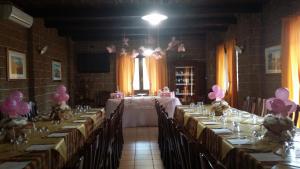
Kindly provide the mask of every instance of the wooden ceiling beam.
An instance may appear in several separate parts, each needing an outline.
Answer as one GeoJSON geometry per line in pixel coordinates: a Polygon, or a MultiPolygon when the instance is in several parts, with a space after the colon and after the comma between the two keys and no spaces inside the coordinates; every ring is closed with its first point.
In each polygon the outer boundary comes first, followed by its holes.
{"type": "MultiPolygon", "coordinates": [[[[102,34],[94,35],[90,34],[86,35],[81,34],[77,34],[70,37],[75,41],[113,41],[117,40],[121,41],[121,40],[123,37],[124,36],[119,34],[117,35],[108,35],[102,34]]],[[[198,38],[202,38],[205,36],[205,32],[199,32],[195,33],[191,33],[183,34],[177,35],[179,34],[173,35],[160,35],[160,39],[171,39],[172,36],[181,37],[179,36],[198,38]]],[[[127,37],[130,39],[141,40],[145,40],[149,35],[144,33],[142,34],[138,34],[138,33],[136,34],[126,34],[126,38],[127,37]]],[[[61,34],[64,35],[66,34],[61,34]]]]}
{"type": "Polygon", "coordinates": [[[153,30],[142,29],[126,30],[105,30],[101,29],[97,30],[93,29],[93,30],[59,30],[60,35],[65,36],[72,36],[70,37],[77,36],[105,36],[109,36],[122,37],[125,33],[127,37],[128,36],[147,36],[151,35],[155,37],[156,36],[170,36],[185,35],[189,35],[203,33],[209,31],[225,31],[227,30],[227,26],[206,26],[208,27],[194,28],[174,29],[153,30]]]}
{"type": "Polygon", "coordinates": [[[260,12],[262,8],[262,3],[234,3],[230,4],[226,4],[208,5],[175,4],[171,5],[161,5],[157,6],[147,5],[130,5],[126,4],[112,5],[106,5],[98,6],[93,8],[89,7],[85,7],[69,8],[65,6],[48,6],[44,8],[39,8],[31,7],[30,9],[26,9],[27,12],[36,17],[102,17],[125,16],[135,17],[138,16],[142,16],[153,11],[159,11],[169,16],[176,16],[193,15],[213,13],[245,13],[260,12]]]}
{"type": "MultiPolygon", "coordinates": [[[[56,20],[49,20],[47,19],[45,23],[47,27],[55,27],[59,29],[77,30],[94,29],[139,29],[144,28],[142,29],[147,29],[149,28],[149,24],[139,18],[138,19],[130,20],[123,20],[103,21],[105,22],[99,21],[95,21],[87,20],[89,21],[79,20],[66,21],[56,20]]],[[[211,18],[191,19],[177,20],[173,19],[167,20],[163,22],[160,26],[161,29],[174,28],[187,28],[185,27],[195,28],[199,27],[212,25],[213,26],[235,24],[237,22],[235,17],[219,17],[217,18],[211,18]],[[182,24],[177,24],[180,23],[182,24]]]]}

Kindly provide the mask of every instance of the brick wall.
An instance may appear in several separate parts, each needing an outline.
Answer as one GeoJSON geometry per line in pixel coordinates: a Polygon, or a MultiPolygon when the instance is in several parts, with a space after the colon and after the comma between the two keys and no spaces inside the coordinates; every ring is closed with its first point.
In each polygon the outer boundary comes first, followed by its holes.
{"type": "MultiPolygon", "coordinates": [[[[261,13],[249,14],[241,14],[237,15],[238,20],[236,25],[231,25],[228,30],[223,36],[223,40],[230,37],[234,37],[236,39],[237,45],[245,47],[243,53],[239,55],[239,86],[238,97],[239,105],[241,106],[243,98],[247,96],[257,96],[267,98],[273,96],[276,89],[281,86],[281,74],[265,74],[265,56],[264,52],[265,48],[281,44],[281,21],[283,17],[296,14],[300,7],[300,1],[294,0],[289,0],[285,1],[279,0],[271,0],[263,6],[263,10],[261,13]]],[[[208,44],[206,50],[207,63],[213,62],[216,54],[211,51],[215,50],[214,42],[218,42],[222,36],[208,34],[206,42],[208,44]]],[[[208,80],[209,86],[215,82],[215,75],[214,68],[208,68],[208,80]]]]}
{"type": "MultiPolygon", "coordinates": [[[[300,1],[296,0],[284,0],[286,1],[278,0],[273,0],[264,6],[263,13],[262,12],[264,30],[262,38],[264,39],[263,44],[264,48],[270,47],[273,46],[280,45],[281,43],[282,18],[286,17],[290,15],[294,15],[298,14],[299,16],[300,5],[300,1]]],[[[264,83],[263,88],[263,96],[268,97],[274,96],[274,92],[276,88],[281,87],[281,74],[263,74],[263,79],[264,83]]]]}
{"type": "MultiPolygon", "coordinates": [[[[76,96],[83,96],[91,100],[95,99],[97,92],[102,91],[108,91],[112,92],[116,90],[117,86],[116,81],[116,57],[112,57],[110,60],[110,73],[76,73],[76,96]]],[[[176,39],[183,41],[187,50],[186,55],[184,59],[189,60],[198,60],[203,61],[205,60],[204,49],[205,47],[203,38],[182,37],[176,39]]],[[[84,41],[75,43],[75,54],[86,53],[93,53],[102,52],[108,45],[113,44],[117,46],[121,44],[121,37],[119,40],[109,41],[84,41]]],[[[141,39],[130,39],[129,42],[130,48],[137,49],[145,44],[145,40],[141,39]]],[[[171,37],[167,38],[160,38],[160,46],[162,49],[166,49],[170,41],[171,37]]],[[[121,47],[117,47],[118,51],[121,47]]]]}
{"type": "Polygon", "coordinates": [[[25,99],[28,99],[28,79],[24,80],[14,80],[8,81],[7,78],[7,56],[6,58],[7,49],[12,49],[23,53],[27,53],[27,49],[28,41],[27,43],[28,35],[28,30],[16,24],[12,23],[8,21],[0,21],[0,102],[2,102],[4,98],[8,95],[10,91],[15,90],[19,90],[23,92],[25,96],[25,99]]]}
{"type": "MultiPolygon", "coordinates": [[[[37,102],[38,108],[41,112],[46,112],[50,110],[52,104],[51,101],[51,96],[55,89],[60,84],[64,84],[68,86],[67,82],[72,80],[69,72],[70,64],[68,64],[72,49],[69,49],[72,43],[65,38],[59,37],[55,29],[49,29],[44,27],[43,19],[34,19],[34,23],[31,29],[27,29],[9,21],[0,21],[0,71],[1,69],[0,77],[0,102],[13,90],[19,90],[23,92],[26,100],[32,100],[37,102]],[[21,80],[7,81],[6,49],[11,49],[25,53],[27,58],[27,80],[21,80]],[[53,81],[51,69],[52,60],[60,61],[62,64],[62,81],[53,81]],[[48,45],[48,51],[43,55],[39,55],[38,48],[44,45],[48,45]]],[[[72,93],[70,93],[71,97],[72,93]]]]}

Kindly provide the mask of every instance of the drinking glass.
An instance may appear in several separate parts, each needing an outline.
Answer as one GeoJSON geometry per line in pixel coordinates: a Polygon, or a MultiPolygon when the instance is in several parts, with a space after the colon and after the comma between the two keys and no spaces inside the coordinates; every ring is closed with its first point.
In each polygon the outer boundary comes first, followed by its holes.
{"type": "Polygon", "coordinates": [[[233,121],[232,124],[232,131],[238,135],[239,137],[240,133],[240,125],[237,121],[233,121]]]}

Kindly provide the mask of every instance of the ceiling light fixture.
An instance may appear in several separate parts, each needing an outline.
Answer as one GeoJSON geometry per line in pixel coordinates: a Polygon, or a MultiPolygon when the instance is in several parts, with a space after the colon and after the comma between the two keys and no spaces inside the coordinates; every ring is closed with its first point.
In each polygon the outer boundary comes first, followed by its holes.
{"type": "Polygon", "coordinates": [[[158,25],[161,21],[168,19],[169,18],[165,15],[164,15],[157,13],[153,13],[146,15],[142,17],[142,19],[148,22],[152,25],[154,26],[158,25]]]}

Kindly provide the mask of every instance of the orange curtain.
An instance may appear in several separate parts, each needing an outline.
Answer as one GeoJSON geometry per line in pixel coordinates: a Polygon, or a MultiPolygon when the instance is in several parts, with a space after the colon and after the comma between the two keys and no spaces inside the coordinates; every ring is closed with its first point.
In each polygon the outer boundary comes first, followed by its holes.
{"type": "MultiPolygon", "coordinates": [[[[299,104],[300,96],[300,84],[299,86],[300,80],[299,82],[300,76],[300,16],[293,16],[291,17],[285,18],[283,19],[282,30],[282,55],[281,59],[282,63],[282,86],[288,88],[290,92],[290,99],[299,104]]],[[[299,125],[296,127],[300,127],[299,125]]],[[[298,121],[300,120],[299,118],[298,121]]]]}
{"type": "Polygon", "coordinates": [[[133,82],[134,64],[134,60],[130,54],[123,54],[119,56],[118,55],[116,62],[116,68],[117,84],[118,90],[122,92],[127,96],[133,94],[133,82]]]}
{"type": "Polygon", "coordinates": [[[225,61],[226,61],[225,57],[225,53],[224,44],[221,44],[217,46],[216,53],[216,84],[220,86],[225,92],[226,89],[226,65],[225,61]]]}
{"type": "Polygon", "coordinates": [[[296,16],[298,17],[291,17],[283,19],[282,34],[282,68],[282,86],[286,87],[289,89],[290,93],[290,99],[294,101],[298,104],[300,99],[299,94],[300,96],[299,89],[299,74],[300,70],[299,66],[300,62],[299,63],[300,57],[300,16],[296,16]]]}
{"type": "Polygon", "coordinates": [[[146,63],[147,69],[149,76],[150,87],[149,94],[152,95],[156,95],[158,90],[164,88],[162,87],[167,86],[167,67],[166,58],[165,56],[161,57],[163,58],[157,59],[154,57],[147,57],[146,59],[146,63]]]}
{"type": "Polygon", "coordinates": [[[236,66],[235,47],[235,41],[236,40],[232,39],[230,40],[229,40],[225,43],[226,49],[227,62],[228,72],[228,78],[229,86],[227,92],[227,97],[226,95],[227,100],[232,107],[237,107],[237,75],[236,66]]]}

